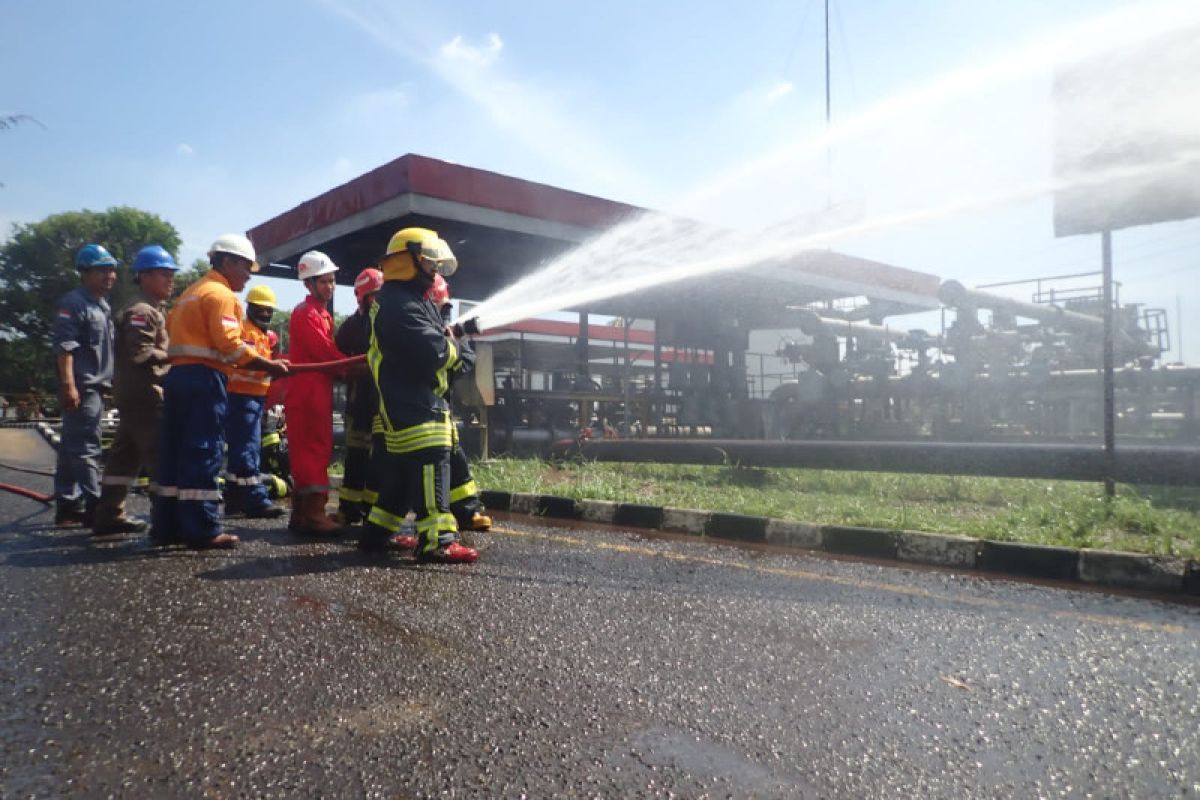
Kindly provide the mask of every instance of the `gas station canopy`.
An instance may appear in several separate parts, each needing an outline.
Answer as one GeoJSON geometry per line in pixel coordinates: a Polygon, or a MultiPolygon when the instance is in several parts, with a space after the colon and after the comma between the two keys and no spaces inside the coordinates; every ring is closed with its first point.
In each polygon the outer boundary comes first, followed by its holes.
{"type": "MultiPolygon", "coordinates": [[[[452,247],[461,265],[452,282],[455,297],[482,300],[586,240],[646,210],[626,204],[409,153],[288,210],[248,231],[267,276],[295,279],[294,265],[305,250],[320,249],[342,267],[338,278],[349,285],[361,269],[377,263],[394,231],[411,226],[434,228],[452,247]]],[[[862,297],[876,316],[937,308],[938,277],[822,249],[770,264],[747,265],[747,269],[598,302],[584,310],[610,315],[663,319],[721,310],[754,316],[756,328],[794,325],[792,308],[817,301],[862,297]]]]}

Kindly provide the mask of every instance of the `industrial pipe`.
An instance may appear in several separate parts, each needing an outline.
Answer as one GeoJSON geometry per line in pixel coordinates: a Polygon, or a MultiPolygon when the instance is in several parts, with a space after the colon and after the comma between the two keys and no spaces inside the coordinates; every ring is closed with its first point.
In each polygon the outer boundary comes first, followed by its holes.
{"type": "Polygon", "coordinates": [[[823,317],[808,309],[799,312],[799,328],[806,335],[813,336],[824,334],[845,337],[862,337],[892,341],[896,341],[906,338],[910,333],[906,331],[867,323],[823,317]]]}
{"type": "MultiPolygon", "coordinates": [[[[590,460],[616,462],[646,462],[828,469],[1090,481],[1105,479],[1105,452],[1101,445],[864,441],[791,441],[667,439],[631,439],[556,443],[550,452],[557,457],[581,456],[590,460]]],[[[1200,447],[1122,446],[1116,450],[1116,480],[1127,483],[1200,486],[1200,447]]]]}
{"type": "Polygon", "coordinates": [[[958,308],[966,306],[1008,312],[1012,314],[1084,333],[1103,333],[1103,318],[1066,310],[1058,306],[1032,303],[1001,296],[975,289],[969,289],[957,280],[947,280],[942,283],[938,291],[938,297],[947,306],[958,308]]]}

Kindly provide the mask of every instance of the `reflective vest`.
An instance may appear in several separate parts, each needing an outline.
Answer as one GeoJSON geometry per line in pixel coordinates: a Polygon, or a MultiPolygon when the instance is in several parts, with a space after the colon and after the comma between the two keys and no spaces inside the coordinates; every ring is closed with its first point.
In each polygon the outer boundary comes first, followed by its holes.
{"type": "Polygon", "coordinates": [[[168,317],[167,324],[169,341],[168,354],[173,365],[200,364],[222,372],[228,377],[235,367],[248,363],[256,355],[242,340],[243,311],[225,276],[212,269],[204,277],[187,288],[178,300],[168,317]]]}
{"type": "MultiPolygon", "coordinates": [[[[260,397],[265,397],[270,388],[271,378],[266,372],[237,368],[230,374],[227,391],[231,393],[260,397]]],[[[269,332],[262,330],[249,319],[242,322],[242,341],[252,349],[256,355],[268,360],[273,357],[271,337],[269,332]]]]}

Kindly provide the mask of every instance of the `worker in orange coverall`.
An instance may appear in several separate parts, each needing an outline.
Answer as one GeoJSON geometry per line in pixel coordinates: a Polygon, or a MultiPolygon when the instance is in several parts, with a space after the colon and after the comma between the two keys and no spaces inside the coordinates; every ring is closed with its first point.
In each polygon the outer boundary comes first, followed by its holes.
{"type": "MultiPolygon", "coordinates": [[[[290,460],[294,486],[293,509],[288,528],[299,535],[328,537],[339,535],[343,530],[326,512],[330,485],[328,469],[332,456],[333,375],[326,372],[307,372],[290,376],[285,401],[285,411],[289,435],[290,460]]],[[[289,325],[289,361],[296,365],[341,360],[345,358],[334,342],[332,316],[328,308],[333,299],[338,268],[328,256],[318,251],[308,251],[300,258],[298,272],[310,295],[293,310],[289,325]]]]}

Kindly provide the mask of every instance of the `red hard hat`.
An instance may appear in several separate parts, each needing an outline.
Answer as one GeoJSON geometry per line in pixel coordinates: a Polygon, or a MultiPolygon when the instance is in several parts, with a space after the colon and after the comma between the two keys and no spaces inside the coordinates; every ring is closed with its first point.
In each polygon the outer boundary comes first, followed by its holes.
{"type": "Polygon", "coordinates": [[[354,284],[354,289],[357,300],[361,302],[364,297],[368,294],[376,292],[382,288],[384,280],[382,272],[374,268],[365,268],[357,277],[354,284]]]}
{"type": "Polygon", "coordinates": [[[426,298],[429,299],[439,308],[450,301],[450,293],[448,284],[441,274],[435,273],[433,277],[433,281],[432,286],[426,291],[426,298]]]}

